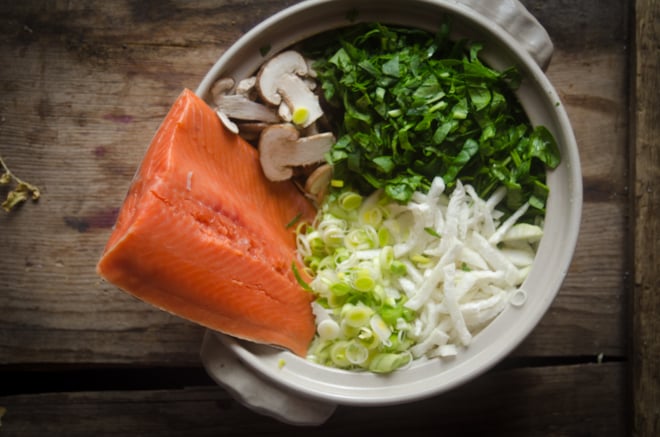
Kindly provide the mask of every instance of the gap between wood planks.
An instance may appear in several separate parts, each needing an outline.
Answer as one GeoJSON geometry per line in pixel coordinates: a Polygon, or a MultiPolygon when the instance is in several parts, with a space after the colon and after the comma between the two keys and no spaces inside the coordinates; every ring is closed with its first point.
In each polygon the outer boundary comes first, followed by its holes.
{"type": "MultiPolygon", "coordinates": [[[[0,380],[4,381],[0,389],[0,397],[25,394],[35,394],[68,392],[135,390],[172,390],[203,386],[216,386],[214,382],[207,374],[203,367],[129,367],[105,366],[96,364],[83,368],[81,364],[69,365],[63,364],[49,365],[41,364],[27,366],[13,365],[0,367],[0,380]]],[[[604,356],[584,355],[578,356],[511,357],[496,365],[490,372],[524,368],[554,367],[592,364],[626,362],[626,358],[619,356],[604,356]]]]}

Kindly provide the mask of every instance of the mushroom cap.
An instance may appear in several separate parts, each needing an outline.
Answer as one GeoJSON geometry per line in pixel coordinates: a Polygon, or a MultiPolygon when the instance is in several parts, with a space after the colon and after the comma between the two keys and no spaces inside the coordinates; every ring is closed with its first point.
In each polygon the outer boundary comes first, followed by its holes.
{"type": "Polygon", "coordinates": [[[223,125],[231,132],[235,134],[239,134],[239,128],[225,113],[220,110],[216,110],[216,113],[218,116],[223,125]]]}
{"type": "Polygon", "coordinates": [[[211,89],[211,98],[213,102],[217,105],[218,100],[220,96],[224,95],[230,92],[233,87],[234,87],[235,83],[234,79],[230,77],[221,77],[214,83],[211,89]]]}
{"type": "Polygon", "coordinates": [[[256,76],[250,76],[252,77],[245,78],[241,80],[236,84],[235,93],[238,94],[243,95],[252,100],[256,100],[256,76]]]}
{"type": "Polygon", "coordinates": [[[271,124],[259,121],[248,121],[246,122],[237,122],[236,124],[241,136],[245,139],[251,142],[259,139],[261,132],[271,124]]]}
{"type": "Polygon", "coordinates": [[[316,202],[320,204],[328,190],[329,185],[331,181],[333,173],[333,169],[331,165],[326,163],[319,166],[307,177],[304,187],[304,191],[310,195],[316,202]]]}
{"type": "Polygon", "coordinates": [[[293,167],[302,166],[322,162],[325,156],[335,141],[335,137],[331,132],[327,132],[301,138],[298,130],[291,123],[284,123],[267,126],[261,133],[258,146],[260,160],[264,173],[269,180],[280,181],[293,177],[293,167]]]}
{"type": "Polygon", "coordinates": [[[288,50],[278,54],[266,62],[261,68],[257,76],[257,81],[256,86],[263,100],[274,105],[279,105],[282,99],[279,89],[279,81],[285,75],[305,76],[308,72],[307,62],[301,54],[293,50],[288,50]]]}

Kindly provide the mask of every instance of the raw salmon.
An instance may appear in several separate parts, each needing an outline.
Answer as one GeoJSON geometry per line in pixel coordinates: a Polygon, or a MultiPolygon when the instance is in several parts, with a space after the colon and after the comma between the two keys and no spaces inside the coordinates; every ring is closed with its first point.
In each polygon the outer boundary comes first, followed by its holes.
{"type": "Polygon", "coordinates": [[[311,222],[316,210],[291,182],[272,183],[263,175],[255,148],[225,128],[211,108],[190,90],[185,90],[173,105],[151,142],[120,211],[116,224],[97,267],[98,273],[106,280],[141,299],[167,311],[212,329],[248,340],[281,346],[303,357],[314,334],[315,326],[310,304],[312,296],[299,285],[291,271],[295,257],[295,235],[288,225],[295,217],[311,222]]]}

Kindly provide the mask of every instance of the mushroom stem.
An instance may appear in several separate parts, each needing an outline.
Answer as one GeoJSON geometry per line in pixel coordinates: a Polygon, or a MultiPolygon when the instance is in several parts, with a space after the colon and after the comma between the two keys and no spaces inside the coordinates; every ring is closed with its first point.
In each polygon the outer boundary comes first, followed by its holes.
{"type": "Polygon", "coordinates": [[[334,143],[335,139],[332,133],[328,132],[301,138],[298,130],[290,123],[271,125],[262,131],[258,144],[261,166],[267,178],[273,181],[281,181],[291,178],[293,174],[293,167],[308,165],[323,161],[325,154],[334,143]]]}
{"type": "Polygon", "coordinates": [[[278,116],[274,110],[260,103],[253,101],[242,95],[223,95],[218,97],[218,109],[224,113],[229,117],[233,119],[256,121],[261,121],[269,123],[276,123],[280,121],[278,116]]]}
{"type": "Polygon", "coordinates": [[[316,168],[308,177],[305,183],[304,190],[310,197],[314,199],[317,204],[320,204],[328,191],[328,187],[332,178],[333,172],[331,165],[326,163],[316,168]]]}

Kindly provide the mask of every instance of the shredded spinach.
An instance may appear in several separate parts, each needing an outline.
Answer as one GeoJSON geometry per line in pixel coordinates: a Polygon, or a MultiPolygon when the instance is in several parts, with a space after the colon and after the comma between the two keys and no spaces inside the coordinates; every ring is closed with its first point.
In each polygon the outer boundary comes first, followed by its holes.
{"type": "Polygon", "coordinates": [[[364,194],[382,188],[389,197],[400,202],[407,202],[415,191],[427,191],[434,176],[441,175],[450,191],[458,179],[474,186],[483,199],[503,184],[508,190],[506,205],[512,212],[527,200],[531,203],[526,219],[543,214],[548,191],[545,181],[545,169],[557,167],[560,159],[555,139],[546,128],[531,126],[513,91],[520,83],[520,74],[513,67],[500,72],[485,66],[478,57],[481,45],[463,40],[455,41],[449,38],[450,26],[443,23],[435,35],[421,30],[387,26],[376,22],[348,27],[330,35],[325,35],[307,45],[307,55],[316,60],[314,66],[322,86],[323,98],[335,116],[330,118],[338,139],[326,157],[334,169],[334,177],[364,194]]]}

